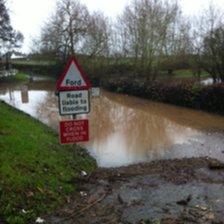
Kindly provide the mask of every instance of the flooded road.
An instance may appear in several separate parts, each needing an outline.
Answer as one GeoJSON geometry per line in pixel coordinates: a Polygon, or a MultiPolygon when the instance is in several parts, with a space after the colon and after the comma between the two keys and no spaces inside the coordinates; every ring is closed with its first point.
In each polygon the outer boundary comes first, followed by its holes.
{"type": "MultiPolygon", "coordinates": [[[[92,97],[91,102],[91,113],[88,115],[80,115],[79,117],[88,117],[90,124],[90,142],[82,144],[96,160],[100,167],[116,167],[138,163],[164,159],[185,158],[208,156],[224,162],[224,117],[187,109],[149,101],[133,97],[102,91],[100,97],[92,97]]],[[[52,81],[36,81],[25,86],[10,84],[0,84],[0,99],[38,119],[57,131],[59,120],[68,119],[68,117],[60,117],[58,113],[58,100],[54,93],[55,85],[52,81]]]]}

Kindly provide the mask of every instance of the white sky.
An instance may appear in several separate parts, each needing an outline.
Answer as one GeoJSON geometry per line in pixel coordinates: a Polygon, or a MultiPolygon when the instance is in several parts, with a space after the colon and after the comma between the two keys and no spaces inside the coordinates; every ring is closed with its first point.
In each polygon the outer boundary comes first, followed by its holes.
{"type": "MultiPolygon", "coordinates": [[[[31,40],[40,33],[41,28],[45,22],[53,12],[56,4],[56,0],[8,0],[8,4],[11,12],[11,21],[14,29],[21,31],[25,37],[24,44],[22,51],[28,53],[31,45],[31,40]]],[[[103,11],[105,15],[113,18],[120,13],[121,13],[125,5],[132,0],[79,0],[83,3],[88,7],[90,11],[99,10],[103,11]]],[[[224,0],[179,0],[182,6],[182,10],[184,14],[189,15],[193,15],[202,9],[207,8],[210,3],[211,2],[216,5],[220,8],[224,9],[224,0]]]]}

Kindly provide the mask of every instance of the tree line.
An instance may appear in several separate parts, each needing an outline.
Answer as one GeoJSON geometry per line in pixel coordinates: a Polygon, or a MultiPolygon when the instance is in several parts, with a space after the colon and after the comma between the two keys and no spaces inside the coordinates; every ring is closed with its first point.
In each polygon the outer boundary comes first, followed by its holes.
{"type": "Polygon", "coordinates": [[[66,61],[70,55],[84,55],[86,59],[91,59],[92,63],[103,63],[109,65],[111,61],[120,62],[126,62],[132,69],[134,74],[141,75],[146,75],[149,80],[154,80],[162,70],[167,70],[170,74],[175,67],[175,63],[180,62],[182,67],[186,63],[190,63],[190,67],[200,75],[200,70],[203,69],[209,73],[215,81],[224,81],[224,22],[222,13],[216,7],[212,5],[194,18],[189,18],[183,15],[179,2],[174,0],[132,0],[124,9],[121,15],[113,19],[106,17],[101,11],[90,13],[86,6],[77,0],[59,0],[54,14],[45,25],[42,30],[40,38],[35,43],[35,51],[44,55],[53,56],[62,61],[66,61]]]}
{"type": "Polygon", "coordinates": [[[7,7],[6,6],[6,1],[4,0],[0,0],[0,67],[2,67],[3,61],[5,61],[4,64],[6,64],[6,70],[8,64],[7,62],[9,59],[11,52],[15,49],[20,47],[23,41],[23,36],[21,32],[14,30],[11,24],[10,18],[7,7]]]}

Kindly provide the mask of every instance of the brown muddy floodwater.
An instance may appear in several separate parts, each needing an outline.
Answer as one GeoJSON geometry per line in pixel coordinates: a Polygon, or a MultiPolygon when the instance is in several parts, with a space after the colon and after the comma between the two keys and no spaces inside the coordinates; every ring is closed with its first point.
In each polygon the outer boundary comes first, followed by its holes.
{"type": "MultiPolygon", "coordinates": [[[[201,157],[208,156],[224,162],[224,117],[193,110],[168,105],[119,94],[102,91],[100,97],[92,97],[91,102],[91,113],[87,115],[78,116],[83,118],[88,117],[90,124],[90,142],[82,144],[96,160],[100,167],[115,167],[143,162],[148,162],[154,160],[181,158],[201,157]]],[[[0,99],[38,119],[49,126],[57,130],[59,121],[68,117],[60,117],[58,113],[58,103],[57,98],[54,93],[55,84],[51,81],[38,81],[25,85],[6,84],[0,83],[0,99]]]]}

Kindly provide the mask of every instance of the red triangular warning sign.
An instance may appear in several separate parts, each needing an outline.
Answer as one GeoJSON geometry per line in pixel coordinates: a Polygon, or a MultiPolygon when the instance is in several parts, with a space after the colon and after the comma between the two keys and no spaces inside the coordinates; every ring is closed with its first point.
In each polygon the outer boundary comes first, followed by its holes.
{"type": "Polygon", "coordinates": [[[85,90],[90,88],[91,86],[90,82],[86,75],[80,66],[75,58],[71,58],[65,69],[63,73],[59,78],[57,82],[57,90],[60,91],[79,90],[85,90]]]}

